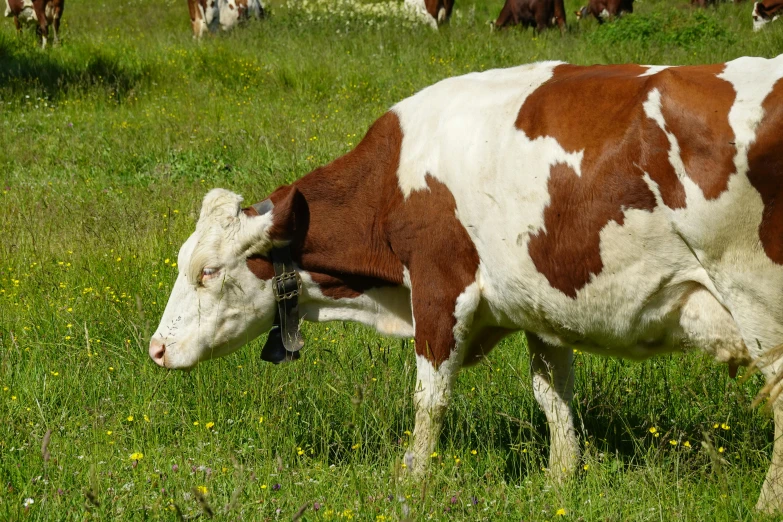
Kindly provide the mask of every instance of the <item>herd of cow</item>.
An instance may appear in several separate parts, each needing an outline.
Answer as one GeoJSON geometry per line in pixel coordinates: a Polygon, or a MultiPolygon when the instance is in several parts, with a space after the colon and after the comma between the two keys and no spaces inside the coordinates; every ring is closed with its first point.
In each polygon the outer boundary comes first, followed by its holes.
{"type": "MultiPolygon", "coordinates": [[[[199,38],[209,32],[231,29],[240,22],[252,18],[264,18],[265,12],[262,0],[187,0],[194,39],[199,38]]],[[[497,28],[520,24],[526,27],[534,27],[539,31],[557,25],[563,33],[566,25],[566,13],[563,0],[507,0],[493,26],[497,28]]],[[[53,26],[55,43],[57,43],[60,22],[66,0],[6,0],[7,6],[4,16],[13,18],[17,30],[21,31],[21,21],[35,25],[43,48],[47,45],[49,26],[53,26]]],[[[592,15],[600,23],[633,11],[633,0],[588,0],[588,4],[575,12],[577,21],[592,15]]],[[[444,23],[450,19],[455,0],[405,0],[406,5],[417,11],[434,26],[444,23]]],[[[759,30],[767,23],[778,18],[783,8],[783,0],[764,0],[754,3],[752,14],[754,30],[759,30]]],[[[692,4],[703,7],[718,0],[691,0],[692,4]]]]}

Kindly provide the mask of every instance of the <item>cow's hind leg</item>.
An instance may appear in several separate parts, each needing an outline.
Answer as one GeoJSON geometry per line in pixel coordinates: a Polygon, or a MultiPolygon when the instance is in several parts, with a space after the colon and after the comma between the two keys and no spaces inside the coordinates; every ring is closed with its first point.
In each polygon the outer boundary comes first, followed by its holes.
{"type": "Polygon", "coordinates": [[[550,455],[548,468],[552,477],[560,481],[572,474],[576,469],[580,456],[580,452],[570,405],[573,395],[574,380],[572,366],[574,352],[571,348],[554,346],[546,343],[537,335],[526,333],[530,352],[533,389],[536,400],[546,416],[550,434],[550,455]]]}

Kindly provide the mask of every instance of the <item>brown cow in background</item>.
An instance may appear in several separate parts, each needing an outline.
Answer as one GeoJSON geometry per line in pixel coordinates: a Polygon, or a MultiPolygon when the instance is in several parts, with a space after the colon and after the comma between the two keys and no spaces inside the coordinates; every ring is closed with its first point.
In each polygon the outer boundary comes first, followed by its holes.
{"type": "Polygon", "coordinates": [[[65,0],[6,0],[7,6],[5,13],[5,17],[13,17],[17,31],[21,31],[21,22],[37,25],[36,31],[41,40],[42,48],[46,48],[49,32],[49,25],[53,25],[54,29],[54,40],[55,44],[59,42],[59,29],[60,21],[64,8],[65,0]]]}
{"type": "Polygon", "coordinates": [[[769,22],[776,20],[783,12],[783,0],[763,0],[763,1],[755,3],[752,14],[753,20],[753,30],[758,31],[769,22]]]}
{"type": "Polygon", "coordinates": [[[565,33],[566,20],[564,0],[506,0],[504,5],[494,25],[497,29],[512,25],[521,24],[526,28],[532,26],[539,32],[556,24],[560,27],[561,33],[565,33]]]}
{"type": "Polygon", "coordinates": [[[600,24],[612,18],[621,16],[626,13],[633,13],[633,0],[589,0],[588,5],[584,6],[575,13],[578,21],[590,15],[592,15],[600,24]]]}

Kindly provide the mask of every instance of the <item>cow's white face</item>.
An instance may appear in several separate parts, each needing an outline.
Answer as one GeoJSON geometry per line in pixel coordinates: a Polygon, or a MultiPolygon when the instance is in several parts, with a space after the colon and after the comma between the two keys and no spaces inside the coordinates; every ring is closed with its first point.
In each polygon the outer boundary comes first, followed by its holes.
{"type": "Polygon", "coordinates": [[[194,367],[200,361],[229,354],[271,328],[276,307],[270,281],[261,280],[247,268],[247,256],[255,254],[265,254],[271,247],[267,232],[272,224],[272,212],[259,216],[247,216],[240,209],[241,197],[224,189],[214,189],[206,195],[195,231],[180,249],[178,260],[179,273],[159,326],[150,343],[150,355],[156,363],[167,368],[185,369],[194,367]]]}

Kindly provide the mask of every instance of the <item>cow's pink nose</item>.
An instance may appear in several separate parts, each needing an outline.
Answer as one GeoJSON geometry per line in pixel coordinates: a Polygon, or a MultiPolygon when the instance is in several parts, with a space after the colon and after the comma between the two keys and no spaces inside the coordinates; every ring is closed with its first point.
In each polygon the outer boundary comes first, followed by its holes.
{"type": "Polygon", "coordinates": [[[155,363],[162,367],[166,366],[164,362],[165,348],[165,344],[160,341],[156,339],[152,339],[150,343],[149,350],[150,357],[152,358],[155,363]]]}

